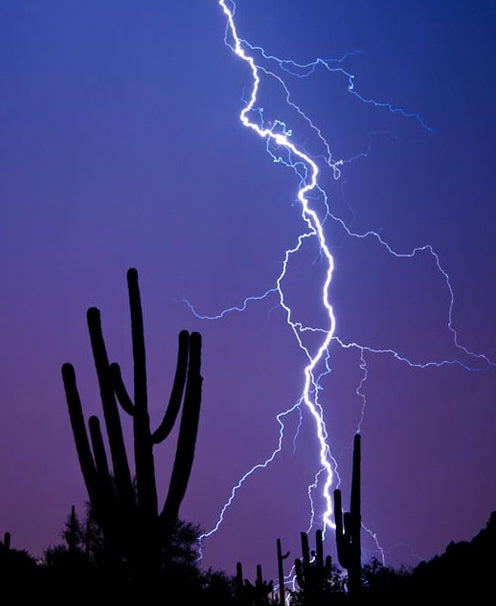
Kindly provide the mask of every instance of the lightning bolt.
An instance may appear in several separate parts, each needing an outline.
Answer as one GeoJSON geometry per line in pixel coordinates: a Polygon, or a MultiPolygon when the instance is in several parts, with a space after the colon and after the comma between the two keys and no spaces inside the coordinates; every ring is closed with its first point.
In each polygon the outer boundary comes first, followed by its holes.
{"type": "MultiPolygon", "coordinates": [[[[336,462],[332,456],[328,442],[329,437],[319,399],[322,378],[330,372],[330,349],[332,345],[345,349],[353,349],[359,352],[359,365],[362,375],[355,392],[362,404],[357,430],[360,431],[367,403],[364,388],[368,375],[367,356],[376,355],[389,356],[411,367],[421,369],[454,365],[470,370],[483,370],[496,365],[483,354],[472,352],[460,343],[453,322],[454,293],[449,277],[432,245],[420,246],[406,252],[395,250],[376,231],[356,232],[350,229],[343,219],[331,212],[326,191],[318,184],[319,168],[317,161],[291,140],[292,132],[281,119],[265,124],[263,110],[257,104],[262,74],[277,81],[284,92],[286,102],[312,130],[324,148],[321,158],[324,166],[331,170],[335,180],[341,176],[340,168],[343,164],[368,155],[368,150],[348,160],[334,160],[328,143],[319,128],[293,100],[287,82],[275,70],[296,78],[307,77],[319,69],[343,75],[348,91],[360,101],[416,121],[429,132],[434,130],[424,122],[421,116],[388,103],[366,98],[356,90],[355,76],[342,66],[352,52],[331,60],[317,59],[312,63],[302,64],[270,55],[263,48],[252,45],[238,35],[234,19],[236,4],[231,0],[217,0],[226,20],[225,43],[249,69],[252,83],[251,90],[239,117],[242,125],[265,141],[268,152],[274,162],[282,163],[294,171],[299,181],[297,196],[305,229],[298,237],[294,246],[285,251],[280,272],[275,281],[275,285],[259,295],[248,296],[242,304],[229,307],[214,315],[201,315],[188,299],[182,300],[197,318],[204,320],[219,320],[231,313],[243,313],[249,305],[271,297],[276,297],[280,307],[284,310],[287,322],[307,360],[303,373],[303,387],[300,397],[292,406],[275,416],[280,429],[277,446],[264,461],[255,465],[240,478],[221,510],[214,526],[200,537],[200,560],[204,541],[218,531],[226,514],[246,480],[254,473],[269,466],[282,449],[285,435],[285,421],[291,414],[299,414],[299,421],[293,440],[294,449],[302,420],[302,407],[306,409],[313,420],[320,466],[307,490],[311,513],[309,529],[313,526],[315,517],[314,494],[319,490],[320,497],[325,506],[321,516],[323,529],[334,528],[331,486],[340,483],[336,462]],[[341,227],[349,238],[373,240],[389,254],[399,259],[410,259],[423,254],[428,256],[444,282],[449,295],[447,329],[451,333],[454,346],[475,363],[470,364],[454,359],[427,361],[413,360],[393,349],[375,347],[371,344],[346,341],[336,334],[336,318],[329,296],[334,267],[334,261],[324,231],[325,221],[332,221],[341,227]],[[309,238],[315,238],[326,270],[319,299],[325,312],[325,326],[306,326],[294,319],[292,310],[286,301],[283,284],[291,257],[300,251],[303,244],[309,238]],[[308,332],[321,337],[319,345],[312,351],[305,343],[305,336],[308,332]],[[321,205],[322,219],[316,207],[318,201],[321,205]],[[257,62],[256,57],[260,57],[265,63],[257,62]]],[[[364,530],[373,538],[384,561],[384,552],[375,533],[364,526],[364,530]]]]}
{"type": "Polygon", "coordinates": [[[301,184],[297,197],[302,207],[302,217],[307,226],[307,231],[299,236],[297,243],[293,248],[286,251],[281,272],[276,282],[277,286],[260,297],[249,297],[241,307],[226,310],[217,317],[221,317],[228,311],[245,309],[248,302],[266,297],[271,293],[276,292],[281,306],[285,311],[288,324],[291,328],[300,347],[308,358],[308,363],[304,370],[304,384],[301,398],[296,405],[276,417],[280,427],[279,445],[264,463],[255,466],[245,474],[233,489],[230,497],[224,506],[215,527],[209,532],[201,536],[202,541],[218,529],[225,513],[235,497],[237,492],[247,477],[262,467],[266,467],[281,450],[284,431],[284,425],[281,420],[285,416],[301,405],[305,405],[313,418],[319,449],[319,457],[321,468],[317,475],[324,475],[324,485],[322,493],[326,506],[323,518],[324,526],[333,526],[330,490],[333,480],[333,472],[332,459],[327,441],[328,435],[323,416],[322,408],[318,401],[319,382],[317,377],[321,374],[318,370],[320,363],[325,359],[327,370],[328,351],[335,329],[335,321],[334,312],[328,296],[334,265],[332,256],[325,238],[322,224],[317,214],[311,207],[309,201],[309,193],[316,189],[319,170],[316,163],[290,140],[291,133],[286,128],[283,122],[276,121],[270,128],[265,128],[250,120],[250,114],[256,106],[257,96],[260,84],[259,70],[252,55],[246,53],[245,46],[237,33],[234,21],[234,4],[229,8],[224,0],[220,0],[219,4],[222,8],[227,19],[226,42],[238,57],[248,65],[252,74],[253,84],[249,100],[241,112],[240,119],[243,125],[267,141],[267,147],[274,159],[283,161],[282,156],[271,151],[271,145],[286,152],[287,160],[300,176],[301,184]],[[282,284],[290,257],[300,250],[304,239],[317,236],[320,251],[326,261],[327,269],[322,294],[322,303],[326,311],[328,324],[317,352],[312,355],[302,340],[301,334],[303,327],[292,319],[291,308],[286,304],[282,284]]]}

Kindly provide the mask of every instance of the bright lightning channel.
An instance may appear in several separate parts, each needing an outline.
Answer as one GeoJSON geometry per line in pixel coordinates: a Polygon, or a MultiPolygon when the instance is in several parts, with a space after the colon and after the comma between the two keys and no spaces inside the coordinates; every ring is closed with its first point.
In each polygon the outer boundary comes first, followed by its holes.
{"type": "MultiPolygon", "coordinates": [[[[225,43],[250,68],[252,79],[251,93],[240,114],[241,123],[266,141],[267,151],[275,162],[280,162],[293,169],[299,179],[298,201],[301,205],[301,216],[308,229],[298,237],[296,245],[285,252],[281,271],[273,287],[259,295],[247,297],[241,305],[227,308],[215,315],[201,315],[188,299],[183,301],[197,318],[205,320],[220,320],[228,313],[245,311],[250,303],[263,300],[270,296],[278,296],[280,307],[285,310],[287,322],[308,361],[304,369],[304,382],[302,394],[294,405],[275,416],[279,427],[279,437],[277,446],[264,462],[256,464],[239,479],[221,510],[214,527],[200,536],[200,560],[204,540],[217,532],[244,482],[255,472],[268,467],[282,449],[285,429],[284,418],[296,411],[300,412],[300,420],[293,440],[294,448],[301,423],[301,406],[306,407],[314,421],[319,453],[320,466],[307,490],[311,511],[309,531],[315,522],[314,493],[320,487],[325,509],[322,515],[324,531],[327,527],[334,528],[332,500],[330,494],[333,482],[340,483],[336,462],[332,457],[328,443],[328,434],[318,396],[321,389],[320,380],[330,372],[329,360],[331,343],[338,344],[342,349],[357,349],[360,356],[359,367],[363,376],[355,392],[362,404],[357,430],[360,431],[366,408],[366,397],[363,389],[368,377],[366,355],[387,355],[414,368],[442,367],[448,365],[458,365],[467,370],[482,370],[481,365],[487,367],[496,365],[483,354],[473,352],[460,344],[453,323],[454,292],[447,272],[442,266],[438,255],[430,245],[418,246],[408,253],[395,250],[375,231],[361,233],[353,232],[342,219],[331,212],[326,193],[318,184],[319,169],[315,161],[290,140],[291,133],[283,122],[275,120],[268,128],[264,127],[263,110],[257,107],[257,97],[261,81],[260,73],[277,80],[284,91],[287,104],[293,108],[316,135],[325,149],[324,163],[332,170],[335,180],[340,178],[340,166],[356,159],[334,160],[328,143],[319,128],[291,98],[290,90],[283,78],[270,69],[257,64],[254,55],[259,54],[265,61],[274,63],[281,71],[298,78],[307,77],[320,68],[341,74],[346,78],[348,91],[362,102],[414,119],[426,130],[433,131],[419,115],[386,103],[363,97],[355,88],[355,76],[341,66],[351,52],[338,59],[329,60],[319,59],[307,64],[300,64],[291,60],[283,60],[266,53],[263,48],[254,46],[239,37],[234,20],[235,4],[232,0],[217,0],[227,20],[225,43]],[[472,366],[455,359],[421,362],[412,360],[393,349],[375,348],[370,345],[345,341],[336,335],[336,319],[328,295],[334,267],[334,261],[324,234],[323,224],[329,219],[340,225],[350,238],[373,239],[391,255],[401,259],[410,259],[422,253],[428,254],[445,282],[449,295],[447,327],[452,336],[455,347],[478,363],[472,366]],[[327,328],[304,326],[293,319],[291,309],[286,302],[282,285],[290,258],[301,249],[303,242],[310,237],[317,237],[321,257],[326,261],[326,275],[321,294],[321,301],[326,313],[327,328]],[[302,341],[303,334],[309,332],[322,333],[322,342],[313,355],[302,341]],[[310,204],[310,193],[321,195],[326,212],[322,221],[310,204]],[[249,114],[259,114],[260,124],[253,122],[249,114]]],[[[384,562],[384,553],[375,534],[363,525],[364,530],[373,538],[384,562]]],[[[368,156],[364,152],[357,157],[368,156]]]]}
{"type": "MultiPolygon", "coordinates": [[[[201,540],[205,539],[216,531],[222,522],[225,511],[230,505],[245,479],[260,467],[266,467],[281,449],[284,429],[281,418],[291,412],[302,403],[306,406],[314,419],[319,449],[321,471],[325,478],[322,493],[326,506],[323,518],[325,526],[333,526],[330,490],[333,479],[332,460],[327,442],[328,435],[323,418],[323,412],[318,400],[318,380],[316,376],[316,370],[323,359],[327,360],[328,351],[335,329],[335,317],[328,295],[334,266],[333,259],[325,238],[322,225],[317,214],[309,205],[308,193],[317,187],[318,168],[315,162],[292,143],[289,138],[289,134],[281,123],[277,123],[277,127],[282,127],[282,132],[278,132],[271,128],[263,128],[250,120],[249,114],[255,108],[260,82],[259,70],[252,56],[247,54],[237,33],[234,21],[234,4],[230,9],[224,0],[218,0],[227,19],[226,41],[237,56],[247,63],[251,71],[253,82],[250,98],[240,114],[240,120],[244,126],[254,131],[262,138],[280,148],[284,148],[292,158],[299,159],[293,162],[293,166],[298,163],[303,165],[304,179],[297,196],[302,208],[302,217],[308,227],[308,231],[300,235],[295,247],[286,251],[282,269],[277,281],[276,291],[279,296],[280,305],[285,310],[288,324],[292,329],[301,348],[308,358],[308,363],[304,370],[304,383],[301,401],[276,417],[280,426],[279,446],[264,463],[253,467],[238,483],[233,489],[231,496],[223,508],[216,525],[212,530],[202,535],[201,540]],[[298,324],[293,321],[290,307],[286,304],[281,284],[286,272],[287,265],[290,257],[300,249],[304,240],[312,236],[317,236],[320,250],[327,262],[327,269],[322,294],[322,302],[327,314],[328,326],[321,344],[316,354],[312,355],[302,342],[298,324]],[[227,35],[230,35],[232,42],[227,42],[227,35]]],[[[254,297],[249,300],[263,298],[275,290],[272,289],[260,297],[254,297]]],[[[247,305],[247,299],[243,306],[237,309],[241,311],[247,305]]]]}

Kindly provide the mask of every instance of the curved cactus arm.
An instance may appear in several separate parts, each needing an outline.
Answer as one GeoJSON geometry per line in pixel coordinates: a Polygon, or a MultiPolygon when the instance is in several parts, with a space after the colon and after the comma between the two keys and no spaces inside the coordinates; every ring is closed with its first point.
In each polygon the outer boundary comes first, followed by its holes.
{"type": "Polygon", "coordinates": [[[113,362],[110,366],[110,373],[115,392],[117,399],[124,411],[128,414],[132,416],[134,415],[134,404],[129,396],[126,388],[123,381],[119,364],[113,362]]]}
{"type": "Polygon", "coordinates": [[[100,390],[102,404],[109,442],[113,469],[119,501],[125,509],[131,510],[135,507],[134,494],[118,408],[115,397],[114,388],[110,376],[109,363],[101,327],[100,311],[93,307],[88,310],[87,317],[91,343],[100,390]]]}
{"type": "Polygon", "coordinates": [[[199,333],[192,333],[190,337],[188,376],[181,421],[175,458],[167,498],[160,516],[164,530],[168,533],[177,518],[180,505],[184,497],[192,466],[197,435],[201,400],[202,377],[200,373],[201,353],[201,337],[199,333]]]}
{"type": "Polygon", "coordinates": [[[95,463],[90,447],[82,410],[81,402],[76,382],[75,372],[73,366],[66,362],[62,367],[62,374],[71,425],[75,442],[78,457],[83,477],[88,493],[91,502],[97,499],[97,479],[95,463]]]}
{"type": "Polygon", "coordinates": [[[132,340],[134,369],[134,402],[136,408],[147,409],[147,387],[146,356],[144,338],[144,327],[143,318],[138,280],[138,274],[136,269],[130,268],[127,273],[129,300],[131,319],[132,340]]]}
{"type": "Polygon", "coordinates": [[[163,419],[158,427],[152,435],[152,441],[154,445],[165,440],[171,432],[177,417],[180,407],[185,385],[186,379],[188,360],[189,335],[188,331],[184,330],[179,333],[179,340],[177,362],[174,380],[168,405],[163,419]]]}

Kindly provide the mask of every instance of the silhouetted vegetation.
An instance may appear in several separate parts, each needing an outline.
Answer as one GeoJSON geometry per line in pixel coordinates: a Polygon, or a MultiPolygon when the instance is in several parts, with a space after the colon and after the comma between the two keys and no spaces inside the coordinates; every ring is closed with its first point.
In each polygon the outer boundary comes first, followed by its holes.
{"type": "Polygon", "coordinates": [[[130,396],[124,384],[118,364],[110,364],[103,335],[99,309],[90,308],[87,315],[88,325],[98,380],[111,458],[112,472],[108,462],[99,420],[95,415],[89,418],[89,440],[83,416],[74,369],[70,364],[63,364],[62,372],[73,433],[80,464],[94,516],[104,536],[104,557],[108,568],[129,578],[151,577],[163,571],[164,564],[169,558],[170,545],[180,506],[184,497],[193,462],[200,410],[202,378],[200,374],[201,339],[199,334],[182,331],[179,336],[179,345],[176,371],[169,402],[162,421],[154,432],[151,431],[148,410],[147,377],[143,319],[137,272],[131,268],[127,275],[130,308],[134,370],[134,398],[130,396]],[[176,454],[167,497],[160,513],[158,506],[153,447],[168,438],[183,403],[176,454]],[[133,426],[136,491],[133,486],[123,434],[118,404],[132,418],[133,426]]]}
{"type": "Polygon", "coordinates": [[[29,578],[35,572],[36,566],[36,561],[24,550],[19,550],[11,548],[11,535],[7,530],[4,534],[3,541],[0,541],[0,580],[2,577],[6,579],[13,578],[29,578]]]}
{"type": "MultiPolygon", "coordinates": [[[[172,575],[165,576],[149,586],[137,579],[132,580],[112,577],[105,565],[86,560],[82,541],[76,549],[80,554],[72,558],[67,542],[47,549],[44,560],[37,562],[26,551],[7,548],[5,538],[0,544],[0,577],[3,588],[15,590],[18,600],[50,596],[52,601],[63,600],[76,585],[78,599],[90,598],[98,604],[100,597],[111,594],[123,604],[144,603],[155,595],[162,595],[164,604],[234,606],[280,605],[280,593],[270,580],[263,579],[261,566],[253,582],[243,578],[241,566],[236,577],[221,571],[202,571],[196,562],[198,529],[184,522],[179,522],[173,534],[172,575]]],[[[346,577],[340,568],[332,566],[320,594],[312,595],[299,585],[286,591],[286,598],[292,606],[356,604],[371,605],[377,604],[392,605],[412,603],[445,603],[451,600],[464,600],[469,604],[490,603],[495,595],[492,574],[496,557],[494,551],[496,543],[496,512],[493,512],[486,527],[469,542],[450,543],[443,554],[420,564],[413,570],[403,568],[398,570],[385,566],[375,559],[362,565],[362,590],[359,597],[351,598],[346,591],[346,577]]],[[[313,559],[317,554],[311,550],[310,555],[313,559]]],[[[319,584],[323,577],[318,573],[319,584]]],[[[63,532],[67,531],[67,522],[63,532]]]]}
{"type": "Polygon", "coordinates": [[[360,489],[361,439],[358,433],[354,439],[350,511],[343,514],[340,489],[334,492],[337,554],[340,568],[324,553],[322,531],[315,532],[315,549],[311,550],[307,533],[301,532],[301,556],[294,559],[294,567],[285,577],[284,564],[291,554],[282,552],[281,540],[277,539],[277,583],[264,578],[261,565],[257,566],[254,581],[244,578],[242,564],[238,562],[233,577],[222,571],[202,570],[198,561],[198,541],[201,531],[198,527],[179,518],[179,509],[185,494],[193,462],[200,410],[202,378],[200,374],[201,343],[200,334],[182,331],[179,336],[177,365],[169,402],[162,421],[152,433],[148,412],[144,331],[137,272],[131,268],[128,275],[134,369],[134,397],[128,394],[118,365],[109,363],[98,310],[90,307],[87,317],[110,451],[109,465],[98,417],[89,417],[87,433],[73,367],[65,363],[62,372],[76,449],[89,498],[84,517],[80,519],[73,505],[61,532],[62,543],[46,548],[42,561],[37,561],[25,551],[12,548],[11,534],[6,531],[0,544],[0,583],[5,595],[11,595],[11,603],[24,604],[49,599],[51,603],[76,602],[138,604],[162,603],[166,605],[231,606],[304,606],[427,603],[461,600],[471,604],[492,603],[496,594],[492,576],[496,563],[496,511],[492,514],[486,527],[469,542],[450,543],[443,554],[410,570],[389,568],[375,559],[362,563],[361,546],[361,493],[360,489]],[[177,446],[167,497],[162,508],[158,509],[153,447],[168,437],[183,405],[177,446]],[[118,406],[133,419],[135,478],[131,477],[118,406]]]}
{"type": "Polygon", "coordinates": [[[293,602],[298,605],[304,606],[308,604],[313,605],[325,604],[332,598],[333,594],[344,592],[344,583],[336,567],[333,567],[331,556],[326,556],[324,561],[323,549],[322,530],[316,530],[316,550],[310,552],[307,533],[301,532],[302,559],[295,559],[295,567],[296,581],[300,590],[293,593],[293,602]]]}
{"type": "Polygon", "coordinates": [[[239,561],[236,566],[236,583],[235,600],[237,604],[249,606],[268,606],[271,602],[270,598],[273,592],[273,582],[264,580],[262,573],[262,568],[259,563],[256,568],[256,578],[254,584],[243,577],[242,565],[239,561]]]}

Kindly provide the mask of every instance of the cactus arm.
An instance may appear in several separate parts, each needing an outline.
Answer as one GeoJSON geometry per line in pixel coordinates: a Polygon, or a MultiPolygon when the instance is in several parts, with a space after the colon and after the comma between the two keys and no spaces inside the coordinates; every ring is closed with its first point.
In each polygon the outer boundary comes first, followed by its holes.
{"type": "Polygon", "coordinates": [[[124,411],[128,414],[132,416],[134,415],[134,404],[128,394],[122,378],[120,367],[117,363],[112,363],[110,366],[110,373],[115,392],[117,399],[124,411]]]}
{"type": "Polygon", "coordinates": [[[176,420],[180,407],[186,380],[188,357],[189,334],[185,329],[179,333],[179,341],[177,362],[174,380],[168,405],[162,421],[152,436],[152,441],[155,445],[165,440],[171,431],[176,420]]]}
{"type": "Polygon", "coordinates": [[[127,274],[129,298],[131,317],[132,340],[134,367],[134,398],[135,406],[147,411],[147,387],[146,356],[144,338],[144,326],[137,272],[135,268],[130,268],[127,274]]]}
{"type": "Polygon", "coordinates": [[[134,496],[129,468],[122,431],[119,413],[110,376],[108,358],[101,328],[100,311],[95,308],[89,308],[87,315],[88,325],[95,364],[100,390],[102,404],[109,442],[117,492],[119,497],[119,501],[125,509],[132,510],[134,506],[134,496]]]}
{"type": "Polygon", "coordinates": [[[91,501],[93,502],[97,497],[96,474],[95,463],[91,451],[84,421],[79,393],[77,387],[74,368],[71,364],[67,363],[62,366],[62,375],[68,407],[70,420],[76,447],[78,457],[85,484],[91,501]]]}
{"type": "Polygon", "coordinates": [[[186,390],[175,458],[167,498],[160,516],[166,529],[170,529],[177,517],[180,505],[184,497],[192,466],[197,435],[201,398],[202,378],[200,372],[201,348],[201,337],[199,333],[192,333],[190,337],[189,350],[189,363],[186,390]]]}

